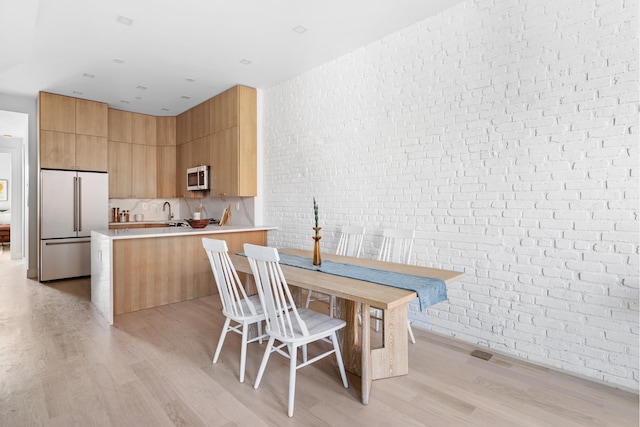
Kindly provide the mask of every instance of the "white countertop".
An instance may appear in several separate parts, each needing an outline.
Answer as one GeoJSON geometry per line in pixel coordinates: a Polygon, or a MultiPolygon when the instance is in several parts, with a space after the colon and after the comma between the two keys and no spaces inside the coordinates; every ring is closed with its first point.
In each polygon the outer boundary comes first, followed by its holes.
{"type": "Polygon", "coordinates": [[[198,234],[230,233],[237,232],[264,231],[279,229],[275,226],[228,226],[210,225],[204,228],[195,229],[190,227],[165,227],[143,228],[116,229],[108,230],[93,230],[92,235],[93,233],[113,239],[127,239],[144,238],[161,237],[182,236],[198,234]]]}

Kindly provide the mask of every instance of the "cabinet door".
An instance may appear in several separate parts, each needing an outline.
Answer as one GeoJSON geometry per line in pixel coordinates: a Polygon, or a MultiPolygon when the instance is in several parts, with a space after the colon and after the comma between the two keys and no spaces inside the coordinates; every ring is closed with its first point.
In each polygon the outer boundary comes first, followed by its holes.
{"type": "MultiPolygon", "coordinates": [[[[176,146],[176,117],[156,117],[156,142],[157,146],[176,146]]],[[[174,167],[175,170],[175,164],[174,167]]]]}
{"type": "Polygon", "coordinates": [[[157,186],[157,198],[176,198],[176,166],[177,162],[176,151],[177,151],[175,146],[159,146],[157,149],[157,176],[156,180],[157,186]]]}
{"type": "Polygon", "coordinates": [[[103,137],[84,135],[76,135],[76,142],[75,147],[76,157],[75,161],[77,170],[96,171],[108,172],[108,142],[107,138],[103,137]]]}
{"type": "Polygon", "coordinates": [[[75,116],[76,129],[75,133],[81,135],[89,135],[103,137],[108,137],[108,104],[80,99],[75,99],[75,116]]]}
{"type": "Polygon", "coordinates": [[[216,133],[234,126],[238,125],[238,87],[236,86],[212,98],[210,110],[211,118],[211,132],[216,133]]]}
{"type": "Polygon", "coordinates": [[[139,144],[155,146],[156,144],[156,117],[148,115],[132,113],[132,142],[135,144],[139,144]]]}
{"type": "Polygon", "coordinates": [[[188,110],[176,117],[176,140],[178,145],[183,144],[189,142],[193,139],[192,134],[192,110],[188,110]]]}
{"type": "Polygon", "coordinates": [[[39,107],[40,129],[68,133],[76,133],[76,128],[75,122],[76,120],[76,100],[75,98],[58,95],[44,92],[40,92],[39,97],[39,107]]]}
{"type": "Polygon", "coordinates": [[[203,198],[207,192],[199,191],[187,191],[186,174],[186,170],[193,165],[193,161],[194,141],[177,146],[177,169],[176,173],[177,175],[176,184],[177,182],[176,193],[177,197],[198,198],[203,198]]]}
{"type": "Polygon", "coordinates": [[[192,167],[202,165],[209,165],[210,157],[210,136],[199,138],[191,142],[191,159],[188,167],[192,167]]]}
{"type": "Polygon", "coordinates": [[[113,141],[108,141],[108,148],[109,194],[110,198],[130,198],[132,193],[131,189],[132,155],[131,144],[113,141]]]}
{"type": "Polygon", "coordinates": [[[132,196],[136,198],[156,198],[156,147],[137,144],[131,144],[132,152],[132,196]]]}
{"type": "Polygon", "coordinates": [[[108,109],[108,141],[125,142],[132,143],[132,113],[113,109],[108,109]]]}
{"type": "Polygon", "coordinates": [[[40,135],[40,168],[67,169],[75,169],[76,165],[76,155],[75,151],[76,143],[76,135],[72,133],[67,133],[41,130],[40,135]]]}
{"type": "Polygon", "coordinates": [[[217,197],[234,196],[238,195],[238,137],[237,126],[217,133],[212,136],[211,151],[212,166],[210,171],[211,177],[211,197],[217,197]]]}
{"type": "Polygon", "coordinates": [[[207,136],[211,133],[210,128],[210,102],[209,100],[202,103],[191,109],[191,122],[192,138],[193,140],[207,136]]]}
{"type": "Polygon", "coordinates": [[[257,132],[254,119],[253,124],[247,123],[240,125],[237,132],[238,143],[237,152],[238,159],[237,163],[238,167],[237,192],[237,196],[248,197],[253,197],[257,196],[257,132]]]}

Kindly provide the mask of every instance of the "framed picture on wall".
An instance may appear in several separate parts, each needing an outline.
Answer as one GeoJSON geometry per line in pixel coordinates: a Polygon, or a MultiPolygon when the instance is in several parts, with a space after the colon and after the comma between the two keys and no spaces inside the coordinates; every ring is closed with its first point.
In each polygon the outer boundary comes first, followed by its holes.
{"type": "Polygon", "coordinates": [[[8,201],[8,180],[2,179],[0,179],[0,201],[8,201]]]}

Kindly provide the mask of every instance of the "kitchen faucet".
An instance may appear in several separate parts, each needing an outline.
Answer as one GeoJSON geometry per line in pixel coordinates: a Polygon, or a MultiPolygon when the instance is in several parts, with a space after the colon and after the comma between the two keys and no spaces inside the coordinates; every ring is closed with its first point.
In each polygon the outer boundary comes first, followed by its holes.
{"type": "Polygon", "coordinates": [[[163,213],[165,211],[165,207],[168,206],[169,210],[168,219],[169,221],[173,219],[173,215],[171,211],[171,206],[169,202],[167,201],[165,201],[162,208],[163,213]]]}

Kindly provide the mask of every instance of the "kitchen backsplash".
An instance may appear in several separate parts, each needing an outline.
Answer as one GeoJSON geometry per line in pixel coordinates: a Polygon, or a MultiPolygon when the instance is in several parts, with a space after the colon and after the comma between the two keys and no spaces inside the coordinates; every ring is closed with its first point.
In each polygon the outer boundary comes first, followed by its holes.
{"type": "Polygon", "coordinates": [[[121,210],[128,210],[130,214],[130,221],[134,221],[134,215],[139,214],[143,214],[143,221],[162,221],[168,219],[168,208],[163,213],[162,209],[165,202],[169,202],[173,216],[173,220],[188,219],[193,218],[193,214],[202,202],[203,213],[202,217],[207,218],[220,219],[225,208],[231,205],[231,220],[233,225],[254,225],[254,198],[230,198],[223,199],[215,199],[211,198],[195,199],[178,198],[168,199],[109,199],[109,213],[113,207],[121,210]]]}

